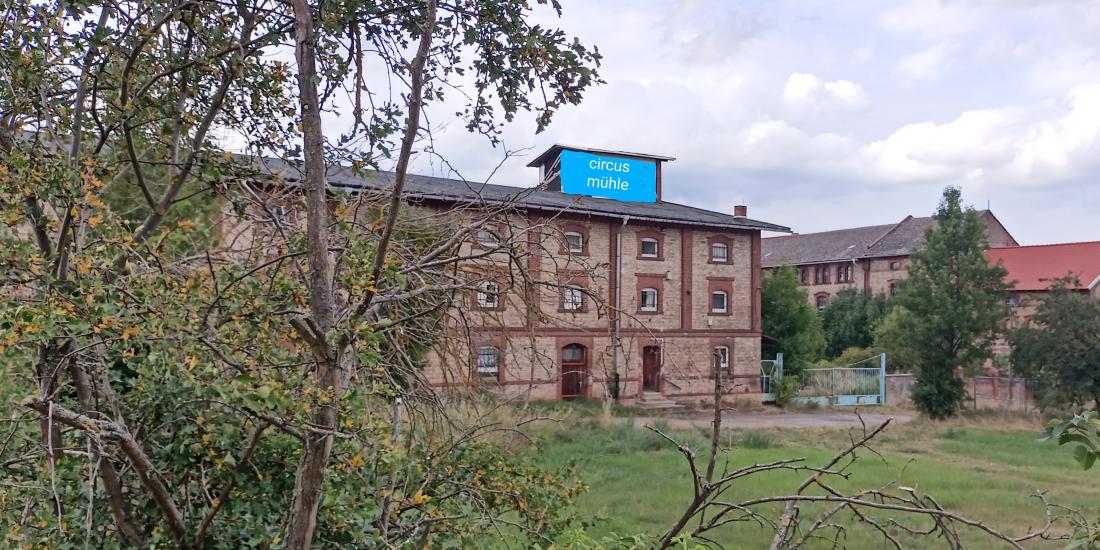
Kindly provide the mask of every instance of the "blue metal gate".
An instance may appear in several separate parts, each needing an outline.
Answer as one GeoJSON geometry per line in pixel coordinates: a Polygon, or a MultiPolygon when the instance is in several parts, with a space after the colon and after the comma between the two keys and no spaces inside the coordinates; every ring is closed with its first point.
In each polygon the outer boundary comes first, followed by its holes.
{"type": "MultiPolygon", "coordinates": [[[[884,353],[845,367],[803,369],[799,375],[799,390],[792,400],[797,403],[816,403],[822,405],[880,405],[885,403],[886,393],[886,354],[884,353]],[[878,362],[876,366],[858,366],[867,363],[874,364],[878,362]]],[[[775,402],[778,385],[783,376],[783,354],[777,354],[776,360],[761,360],[761,398],[763,402],[775,402]]]]}

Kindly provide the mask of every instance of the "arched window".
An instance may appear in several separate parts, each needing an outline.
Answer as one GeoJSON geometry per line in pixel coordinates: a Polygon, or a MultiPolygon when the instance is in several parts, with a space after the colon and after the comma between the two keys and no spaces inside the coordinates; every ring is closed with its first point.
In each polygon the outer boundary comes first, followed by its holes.
{"type": "Polygon", "coordinates": [[[486,281],[481,284],[477,293],[477,303],[480,308],[485,309],[496,309],[500,305],[499,286],[495,281],[486,281]]]}
{"type": "Polygon", "coordinates": [[[583,304],[583,299],[584,293],[581,287],[569,285],[562,288],[562,309],[565,311],[581,311],[583,304]]]}
{"type": "Polygon", "coordinates": [[[828,306],[829,298],[827,294],[820,294],[815,297],[816,306],[819,311],[824,309],[828,306]]]}
{"type": "Polygon", "coordinates": [[[478,376],[489,378],[498,378],[500,370],[500,350],[492,346],[483,346],[478,349],[476,364],[476,372],[478,376]]]}
{"type": "Polygon", "coordinates": [[[481,228],[478,232],[477,237],[478,243],[485,247],[494,248],[501,244],[499,233],[487,228],[481,228]]]}
{"type": "Polygon", "coordinates": [[[710,250],[711,260],[712,262],[721,263],[727,263],[729,258],[728,251],[728,246],[724,243],[716,242],[711,244],[710,250]]]}
{"type": "Polygon", "coordinates": [[[641,311],[652,312],[658,311],[658,290],[654,288],[642,288],[640,295],[641,299],[640,306],[641,311]]]}
{"type": "Polygon", "coordinates": [[[655,258],[659,257],[659,240],[652,238],[643,238],[640,242],[640,256],[644,258],[655,258]]]}
{"type": "Polygon", "coordinates": [[[584,237],[580,232],[570,231],[564,233],[565,242],[567,251],[571,253],[575,253],[579,254],[584,252],[584,237]]]}
{"type": "Polygon", "coordinates": [[[720,372],[729,372],[730,368],[730,349],[726,346],[716,346],[713,350],[715,368],[720,372]]]}
{"type": "Polygon", "coordinates": [[[728,294],[724,291],[714,291],[711,295],[711,312],[718,313],[723,313],[727,312],[728,304],[728,294]]]}

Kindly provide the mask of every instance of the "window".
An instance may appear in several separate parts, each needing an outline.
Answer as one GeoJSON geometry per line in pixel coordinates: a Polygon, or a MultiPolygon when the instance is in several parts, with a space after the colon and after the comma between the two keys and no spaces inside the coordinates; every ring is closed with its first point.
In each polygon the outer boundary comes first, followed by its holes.
{"type": "Polygon", "coordinates": [[[499,376],[500,358],[500,352],[498,348],[491,346],[485,346],[478,349],[476,364],[476,372],[478,376],[495,378],[499,376]]]}
{"type": "Polygon", "coordinates": [[[800,271],[800,280],[801,284],[805,285],[809,284],[809,272],[808,268],[802,268],[800,271]]]}
{"type": "Polygon", "coordinates": [[[1009,294],[1006,300],[1006,305],[1012,309],[1018,308],[1020,304],[1020,295],[1014,292],[1009,294]]]}
{"type": "Polygon", "coordinates": [[[837,268],[837,283],[843,283],[852,282],[852,277],[853,267],[851,263],[841,263],[837,268]]]}
{"type": "Polygon", "coordinates": [[[828,304],[829,299],[827,294],[822,294],[816,296],[815,300],[817,309],[820,311],[826,308],[828,304]]]}
{"type": "Polygon", "coordinates": [[[566,311],[579,311],[582,309],[583,299],[583,291],[580,287],[574,286],[567,286],[562,288],[562,309],[566,311]]]}
{"type": "Polygon", "coordinates": [[[711,311],[717,313],[725,313],[727,310],[727,302],[728,296],[725,291],[716,291],[711,293],[711,311]]]}
{"type": "Polygon", "coordinates": [[[730,354],[728,346],[718,346],[713,349],[715,368],[720,372],[729,372],[730,366],[730,354]]]}
{"type": "Polygon", "coordinates": [[[571,344],[562,348],[562,363],[570,362],[568,363],[584,362],[584,354],[585,348],[578,344],[571,344]]]}
{"type": "Polygon", "coordinates": [[[499,305],[499,284],[488,280],[481,285],[477,293],[477,302],[479,307],[483,309],[496,309],[499,305]]]}
{"type": "Polygon", "coordinates": [[[658,240],[651,238],[643,238],[640,242],[640,255],[644,258],[657,258],[659,255],[659,245],[658,240]]]}
{"type": "Polygon", "coordinates": [[[654,312],[658,311],[658,290],[654,288],[643,288],[641,291],[641,302],[640,307],[641,311],[654,312]]]}
{"type": "Polygon", "coordinates": [[[724,243],[713,243],[710,248],[711,256],[711,261],[720,263],[724,263],[728,261],[728,246],[724,243]]]}
{"type": "Polygon", "coordinates": [[[494,248],[500,245],[500,237],[494,230],[483,228],[478,231],[477,238],[478,243],[486,247],[494,248]]]}
{"type": "Polygon", "coordinates": [[[897,288],[896,283],[891,281],[889,284],[888,291],[890,296],[892,297],[897,295],[897,288]]]}
{"type": "Polygon", "coordinates": [[[814,284],[829,284],[829,271],[828,266],[822,265],[814,267],[814,284]]]}
{"type": "Polygon", "coordinates": [[[575,253],[579,254],[584,252],[584,236],[580,233],[571,231],[564,234],[566,247],[567,251],[571,253],[575,253]]]}
{"type": "Polygon", "coordinates": [[[902,265],[900,261],[891,261],[889,264],[889,269],[893,271],[896,271],[901,269],[901,265],[902,265]]]}

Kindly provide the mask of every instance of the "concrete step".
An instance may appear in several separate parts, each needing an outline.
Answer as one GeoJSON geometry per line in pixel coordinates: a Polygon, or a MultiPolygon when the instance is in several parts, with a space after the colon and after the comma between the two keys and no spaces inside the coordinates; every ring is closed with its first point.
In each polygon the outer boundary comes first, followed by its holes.
{"type": "Polygon", "coordinates": [[[668,398],[657,392],[644,392],[638,401],[637,406],[644,409],[682,409],[684,406],[668,398]]]}

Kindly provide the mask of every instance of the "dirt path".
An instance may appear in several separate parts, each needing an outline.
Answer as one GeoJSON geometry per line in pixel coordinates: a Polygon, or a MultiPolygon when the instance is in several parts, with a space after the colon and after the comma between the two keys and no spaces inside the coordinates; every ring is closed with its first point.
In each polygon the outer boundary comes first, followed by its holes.
{"type": "MultiPolygon", "coordinates": [[[[816,428],[846,428],[860,425],[860,420],[854,413],[837,411],[809,412],[739,412],[731,411],[723,414],[722,426],[726,429],[791,428],[803,429],[816,428]]],[[[695,427],[709,428],[713,417],[711,413],[702,412],[696,415],[675,417],[649,416],[635,418],[635,425],[640,427],[645,424],[660,421],[675,429],[683,429],[695,427]]],[[[882,414],[861,412],[863,420],[867,425],[878,425],[892,418],[894,423],[905,423],[913,420],[914,416],[894,413],[882,414]]]]}

